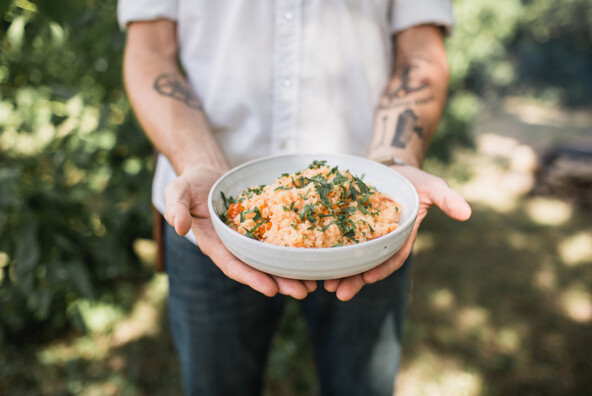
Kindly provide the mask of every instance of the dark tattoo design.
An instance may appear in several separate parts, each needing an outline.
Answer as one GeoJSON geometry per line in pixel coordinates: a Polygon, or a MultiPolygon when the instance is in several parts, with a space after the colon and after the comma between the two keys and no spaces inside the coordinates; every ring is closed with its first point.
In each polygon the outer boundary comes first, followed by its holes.
{"type": "Polygon", "coordinates": [[[405,148],[415,133],[421,138],[423,137],[423,129],[418,123],[418,116],[411,109],[407,109],[399,115],[396,127],[395,134],[392,140],[391,145],[399,148],[405,148]]]}
{"type": "Polygon", "coordinates": [[[418,92],[428,87],[430,81],[422,80],[419,85],[413,86],[410,85],[410,74],[412,70],[413,70],[419,67],[415,65],[409,65],[404,68],[401,77],[401,82],[399,86],[393,89],[389,89],[386,93],[386,96],[390,102],[398,98],[402,98],[413,92],[418,92]]]}
{"type": "Polygon", "coordinates": [[[185,104],[192,109],[201,110],[203,109],[201,102],[197,99],[190,89],[178,75],[173,73],[166,73],[158,76],[154,82],[154,89],[163,96],[168,96],[185,104]]]}
{"type": "Polygon", "coordinates": [[[398,101],[388,104],[390,105],[381,104],[378,106],[378,110],[386,110],[393,109],[401,107],[409,107],[414,104],[417,106],[423,105],[435,101],[435,98],[432,94],[431,96],[414,100],[415,101],[407,100],[398,101]]]}
{"type": "Polygon", "coordinates": [[[422,98],[415,100],[415,104],[418,105],[422,105],[435,101],[435,99],[434,95],[431,95],[431,96],[424,98],[422,98]]]}

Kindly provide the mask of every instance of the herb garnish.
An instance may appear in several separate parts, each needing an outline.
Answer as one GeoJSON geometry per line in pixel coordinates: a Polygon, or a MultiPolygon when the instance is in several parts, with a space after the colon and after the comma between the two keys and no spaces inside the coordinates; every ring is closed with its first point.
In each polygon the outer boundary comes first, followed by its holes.
{"type": "MultiPolygon", "coordinates": [[[[300,229],[299,224],[308,221],[307,230],[317,229],[324,233],[333,225],[337,226],[342,237],[346,238],[355,243],[360,243],[356,237],[358,233],[367,237],[368,231],[374,235],[375,231],[365,219],[352,220],[352,216],[358,213],[365,215],[377,216],[381,213],[370,204],[370,197],[377,192],[376,188],[368,185],[363,181],[363,177],[358,177],[346,171],[341,172],[337,166],[330,168],[326,165],[326,161],[313,160],[307,169],[319,169],[313,177],[306,177],[300,172],[292,174],[282,172],[281,177],[286,179],[278,181],[273,191],[283,190],[287,191],[296,189],[295,193],[304,201],[304,206],[300,211],[293,200],[289,206],[285,205],[281,206],[284,212],[293,212],[298,214],[296,220],[291,222],[290,226],[296,230],[300,229]],[[322,219],[331,217],[330,221],[322,227],[322,219]]],[[[238,200],[221,194],[226,211],[218,216],[229,225],[228,212],[230,205],[237,202],[242,202],[256,195],[262,194],[266,186],[262,185],[255,187],[250,187],[239,195],[238,200]]],[[[259,208],[240,211],[240,223],[244,222],[249,217],[245,215],[252,213],[253,227],[244,229],[248,237],[258,239],[256,231],[263,225],[272,220],[263,217],[259,208]]],[[[343,242],[333,246],[343,246],[343,242]]],[[[395,207],[395,211],[399,212],[399,208],[395,207]]]]}
{"type": "Polygon", "coordinates": [[[309,166],[308,168],[311,169],[320,168],[318,167],[325,166],[327,161],[325,160],[313,160],[313,161],[309,166]]]}

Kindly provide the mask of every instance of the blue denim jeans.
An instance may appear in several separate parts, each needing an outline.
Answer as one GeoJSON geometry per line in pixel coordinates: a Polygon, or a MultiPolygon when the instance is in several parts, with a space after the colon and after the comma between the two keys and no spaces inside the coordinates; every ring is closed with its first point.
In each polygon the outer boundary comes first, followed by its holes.
{"type": "MultiPolygon", "coordinates": [[[[174,344],[180,357],[185,393],[189,395],[256,395],[261,394],[266,361],[271,340],[280,320],[286,297],[281,295],[269,298],[227,277],[194,244],[179,236],[167,224],[165,232],[165,261],[170,284],[169,314],[174,344]]],[[[321,281],[316,291],[299,303],[307,324],[317,366],[322,395],[392,395],[395,377],[401,356],[401,337],[409,286],[409,261],[404,266],[385,280],[364,287],[354,299],[348,302],[340,302],[333,293],[326,292],[321,281]]]]}

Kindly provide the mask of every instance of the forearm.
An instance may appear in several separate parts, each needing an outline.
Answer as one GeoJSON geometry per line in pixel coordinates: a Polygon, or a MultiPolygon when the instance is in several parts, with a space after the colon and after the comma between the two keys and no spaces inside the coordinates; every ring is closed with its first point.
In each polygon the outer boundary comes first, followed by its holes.
{"type": "Polygon", "coordinates": [[[397,36],[394,73],[382,97],[376,113],[373,138],[369,157],[378,160],[393,157],[400,159],[414,166],[421,167],[428,147],[434,135],[441,117],[447,95],[449,71],[441,30],[433,26],[420,26],[403,31],[397,36]]]}
{"type": "Polygon", "coordinates": [[[190,165],[205,164],[224,169],[228,167],[227,161],[211,133],[201,104],[181,74],[177,65],[176,27],[173,21],[161,21],[132,23],[129,28],[124,58],[124,80],[127,93],[133,109],[146,134],[158,150],[166,156],[179,174],[190,165]]]}

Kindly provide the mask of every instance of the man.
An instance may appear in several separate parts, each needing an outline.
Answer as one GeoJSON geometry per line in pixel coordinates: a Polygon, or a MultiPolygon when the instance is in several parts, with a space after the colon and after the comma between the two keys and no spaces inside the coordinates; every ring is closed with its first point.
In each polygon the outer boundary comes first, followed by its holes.
{"type": "Polygon", "coordinates": [[[308,325],[323,394],[348,395],[392,395],[400,352],[400,338],[408,290],[409,264],[405,265],[422,219],[434,204],[455,220],[466,220],[470,215],[470,206],[442,180],[419,170],[441,115],[447,93],[448,69],[442,36],[452,25],[450,3],[442,0],[402,1],[376,0],[263,0],[257,1],[235,0],[119,0],[119,23],[128,30],[124,67],[125,84],[133,108],[146,133],[160,152],[153,189],[153,201],[170,225],[165,232],[165,254],[170,284],[169,312],[175,345],[179,353],[187,395],[260,394],[268,346],[287,295],[299,299],[308,325]],[[214,181],[231,167],[260,156],[295,152],[342,152],[363,155],[388,164],[408,178],[417,188],[421,203],[416,227],[400,251],[385,263],[360,275],[318,283],[271,276],[249,267],[226,250],[214,232],[207,211],[207,194],[214,181]],[[393,34],[396,46],[393,65],[393,34]]]}

